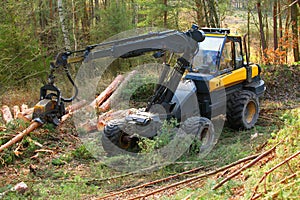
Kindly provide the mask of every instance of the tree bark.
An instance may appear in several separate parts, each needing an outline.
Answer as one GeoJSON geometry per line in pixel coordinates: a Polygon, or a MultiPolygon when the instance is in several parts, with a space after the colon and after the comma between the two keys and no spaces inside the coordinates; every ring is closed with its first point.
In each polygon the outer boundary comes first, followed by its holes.
{"type": "Polygon", "coordinates": [[[13,117],[9,107],[7,105],[3,105],[1,110],[2,114],[2,115],[3,120],[6,124],[12,121],[13,119],[13,117]]]}
{"type": "Polygon", "coordinates": [[[215,28],[216,28],[216,25],[214,17],[214,10],[213,12],[214,6],[213,6],[214,4],[215,3],[211,1],[213,0],[209,0],[208,3],[209,17],[210,22],[209,20],[210,27],[215,28]]]}
{"type": "Polygon", "coordinates": [[[116,104],[118,100],[119,95],[124,88],[132,79],[132,77],[136,75],[138,71],[134,70],[133,71],[129,73],[116,90],[99,108],[100,113],[101,112],[105,112],[108,111],[111,107],[111,106],[116,104]]]}
{"type": "Polygon", "coordinates": [[[1,152],[5,149],[11,146],[19,141],[25,136],[37,128],[42,125],[43,124],[41,124],[37,122],[34,122],[30,124],[26,129],[19,133],[13,138],[6,143],[1,146],[0,147],[0,152],[1,152]]]}
{"type": "Polygon", "coordinates": [[[19,106],[15,105],[13,108],[13,114],[15,120],[20,112],[20,110],[19,106]]]}
{"type": "Polygon", "coordinates": [[[65,45],[65,49],[68,50],[72,49],[71,48],[70,45],[69,33],[65,23],[64,9],[63,8],[62,0],[58,0],[57,2],[58,6],[58,12],[61,25],[61,28],[63,35],[65,45]]]}
{"type": "Polygon", "coordinates": [[[266,52],[265,51],[267,47],[266,42],[265,36],[264,33],[264,29],[262,19],[261,5],[260,0],[257,3],[258,18],[259,22],[260,35],[261,41],[261,45],[264,57],[267,58],[266,52]]]}
{"type": "Polygon", "coordinates": [[[167,0],[164,0],[164,12],[163,23],[165,28],[167,28],[167,9],[168,5],[167,0]]]}
{"type": "MultiPolygon", "coordinates": [[[[291,8],[289,8],[289,12],[288,10],[285,23],[285,28],[284,33],[285,37],[284,39],[284,43],[288,42],[289,35],[290,19],[291,12],[290,11],[291,8]]],[[[286,55],[285,61],[287,64],[288,60],[288,54],[289,48],[287,47],[286,49],[285,47],[286,55]]]]}
{"type": "Polygon", "coordinates": [[[210,27],[210,23],[209,20],[210,22],[208,15],[209,17],[207,10],[206,4],[206,0],[202,0],[203,7],[204,11],[204,14],[207,28],[208,27],[210,27]]]}
{"type": "MultiPolygon", "coordinates": [[[[283,37],[282,39],[283,35],[283,29],[282,22],[281,7],[280,0],[278,2],[278,9],[279,17],[278,15],[279,19],[279,37],[282,41],[283,37]]],[[[281,51],[283,48],[282,47],[282,43],[280,46],[281,51]]]]}
{"type": "Polygon", "coordinates": [[[298,62],[299,60],[299,41],[298,24],[298,20],[297,18],[299,14],[297,4],[292,1],[290,2],[294,4],[291,7],[291,22],[292,26],[293,40],[293,50],[294,62],[298,62]]]}
{"type": "Polygon", "coordinates": [[[51,21],[52,22],[54,14],[53,16],[53,0],[50,0],[49,3],[49,14],[50,12],[49,17],[51,21]]]}
{"type": "Polygon", "coordinates": [[[110,85],[90,104],[90,106],[95,108],[96,106],[96,108],[100,106],[104,101],[108,99],[111,95],[117,88],[124,79],[124,76],[122,75],[118,75],[110,85]]]}
{"type": "Polygon", "coordinates": [[[249,6],[248,5],[247,11],[248,9],[247,14],[247,32],[248,34],[247,47],[244,48],[247,48],[248,57],[249,59],[251,55],[250,54],[250,43],[251,39],[250,36],[251,38],[250,25],[250,16],[251,10],[249,6]]]}
{"type": "Polygon", "coordinates": [[[274,45],[274,49],[275,51],[278,47],[278,43],[277,28],[277,0],[274,0],[273,5],[273,35],[274,45]]]}
{"type": "Polygon", "coordinates": [[[196,8],[197,23],[200,27],[203,26],[203,20],[201,19],[202,17],[201,12],[202,14],[202,7],[201,0],[195,0],[196,8]]]}
{"type": "Polygon", "coordinates": [[[75,0],[72,0],[72,22],[73,20],[72,25],[72,31],[74,43],[74,49],[76,52],[77,48],[77,44],[76,33],[76,24],[77,26],[76,17],[76,7],[74,1],[75,0]]]}

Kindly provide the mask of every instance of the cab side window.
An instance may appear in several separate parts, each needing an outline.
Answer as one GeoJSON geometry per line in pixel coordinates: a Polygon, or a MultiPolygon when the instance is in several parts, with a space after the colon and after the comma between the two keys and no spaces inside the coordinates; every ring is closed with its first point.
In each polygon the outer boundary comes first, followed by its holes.
{"type": "Polygon", "coordinates": [[[234,55],[232,50],[234,49],[234,45],[233,41],[227,39],[222,52],[220,63],[220,71],[227,69],[232,70],[234,67],[234,55]]]}
{"type": "Polygon", "coordinates": [[[243,57],[241,49],[241,46],[239,42],[236,42],[234,43],[235,47],[235,67],[238,68],[242,67],[243,65],[243,57]]]}

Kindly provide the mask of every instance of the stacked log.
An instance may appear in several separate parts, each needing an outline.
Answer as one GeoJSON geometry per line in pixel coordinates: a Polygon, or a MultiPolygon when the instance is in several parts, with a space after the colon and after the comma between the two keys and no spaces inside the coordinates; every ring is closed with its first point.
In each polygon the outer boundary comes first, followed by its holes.
{"type": "Polygon", "coordinates": [[[89,105],[95,108],[100,107],[103,102],[107,100],[118,87],[123,80],[124,80],[124,76],[122,75],[118,75],[110,85],[89,105]]]}
{"type": "MultiPolygon", "coordinates": [[[[90,120],[82,124],[82,127],[88,132],[95,130],[102,130],[106,123],[110,120],[114,118],[124,117],[134,111],[133,109],[114,111],[113,110],[109,111],[112,101],[115,101],[116,95],[113,95],[120,85],[124,80],[124,75],[118,75],[114,80],[94,101],[89,104],[84,100],[78,102],[71,105],[66,108],[66,114],[61,118],[61,124],[70,117],[71,117],[73,113],[79,110],[87,107],[96,109],[106,113],[101,115],[97,118],[90,120]]],[[[30,122],[30,125],[26,129],[19,133],[14,137],[0,147],[0,152],[18,142],[25,136],[43,124],[32,120],[32,115],[35,108],[29,108],[26,104],[20,105],[22,107],[16,106],[13,107],[13,115],[10,110],[10,109],[7,105],[3,105],[1,110],[2,114],[3,121],[7,124],[11,122],[15,119],[20,119],[26,122],[30,122]]],[[[125,80],[127,83],[129,80],[136,72],[134,70],[125,80]]]]}
{"type": "Polygon", "coordinates": [[[2,114],[2,115],[3,120],[6,124],[12,121],[13,119],[13,117],[9,107],[7,105],[3,105],[1,110],[2,114]]]}

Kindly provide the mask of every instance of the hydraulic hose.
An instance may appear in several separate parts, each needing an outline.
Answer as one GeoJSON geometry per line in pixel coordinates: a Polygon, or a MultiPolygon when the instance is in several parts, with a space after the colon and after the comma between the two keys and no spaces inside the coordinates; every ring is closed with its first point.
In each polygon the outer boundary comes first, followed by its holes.
{"type": "Polygon", "coordinates": [[[72,78],[69,72],[69,70],[66,66],[65,68],[65,71],[68,78],[75,90],[75,93],[72,97],[68,98],[61,97],[62,101],[65,102],[71,102],[77,97],[78,93],[78,88],[72,78]]]}

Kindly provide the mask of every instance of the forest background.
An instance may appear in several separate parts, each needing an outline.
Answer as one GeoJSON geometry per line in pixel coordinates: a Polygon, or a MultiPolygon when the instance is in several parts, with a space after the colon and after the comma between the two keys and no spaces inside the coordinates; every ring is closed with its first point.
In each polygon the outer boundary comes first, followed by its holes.
{"type": "Polygon", "coordinates": [[[54,59],[57,53],[66,50],[76,50],[84,48],[88,45],[100,43],[107,38],[123,31],[145,27],[156,27],[186,31],[194,22],[201,27],[227,27],[234,31],[244,34],[248,34],[248,45],[251,61],[267,65],[299,63],[299,1],[291,0],[197,0],[64,0],[32,0],[28,1],[10,0],[0,1],[0,72],[0,87],[2,92],[12,87],[22,85],[29,82],[41,83],[45,78],[47,74],[50,60],[54,59]]]}
{"type": "MultiPolygon", "coordinates": [[[[257,125],[252,130],[236,131],[225,128],[215,149],[206,159],[195,157],[181,158],[174,164],[148,174],[134,175],[122,174],[94,159],[78,138],[78,134],[70,121],[60,128],[54,128],[48,124],[35,131],[20,142],[0,154],[0,198],[9,199],[87,199],[106,195],[114,191],[131,187],[188,170],[203,165],[203,173],[236,161],[247,156],[278,146],[275,152],[218,190],[210,189],[231,170],[222,171],[220,175],[205,178],[181,190],[174,198],[181,199],[228,199],[250,199],[254,189],[265,199],[299,199],[300,184],[299,173],[299,139],[300,119],[299,101],[300,97],[299,84],[299,31],[299,10],[300,4],[299,0],[63,0],[1,0],[0,6],[0,88],[1,106],[6,105],[10,106],[28,104],[30,108],[38,102],[40,89],[47,79],[49,64],[59,52],[83,49],[92,44],[97,44],[119,33],[137,28],[154,27],[187,31],[194,22],[201,27],[213,27],[229,28],[234,32],[248,35],[248,52],[250,52],[250,61],[261,64],[263,70],[262,75],[267,87],[261,106],[260,116],[257,125]],[[24,194],[14,192],[10,189],[19,182],[25,182],[29,188],[24,194]],[[278,170],[269,171],[282,162],[278,170]],[[288,160],[290,155],[296,155],[293,160],[288,160]],[[267,171],[270,175],[264,179],[267,171]]],[[[13,123],[6,127],[0,120],[0,144],[2,144],[22,130],[22,126],[17,126],[13,123]]],[[[131,71],[131,67],[126,61],[113,63],[111,67],[113,74],[103,81],[103,90],[119,72],[131,71]]],[[[63,92],[67,87],[64,81],[58,80],[57,84],[62,84],[63,92]]],[[[76,76],[77,66],[71,69],[72,75],[76,76]]],[[[165,193],[167,199],[176,192],[165,193]]],[[[143,191],[136,191],[140,193],[148,192],[146,187],[143,191]]],[[[239,170],[238,166],[230,171],[239,170]]]]}

